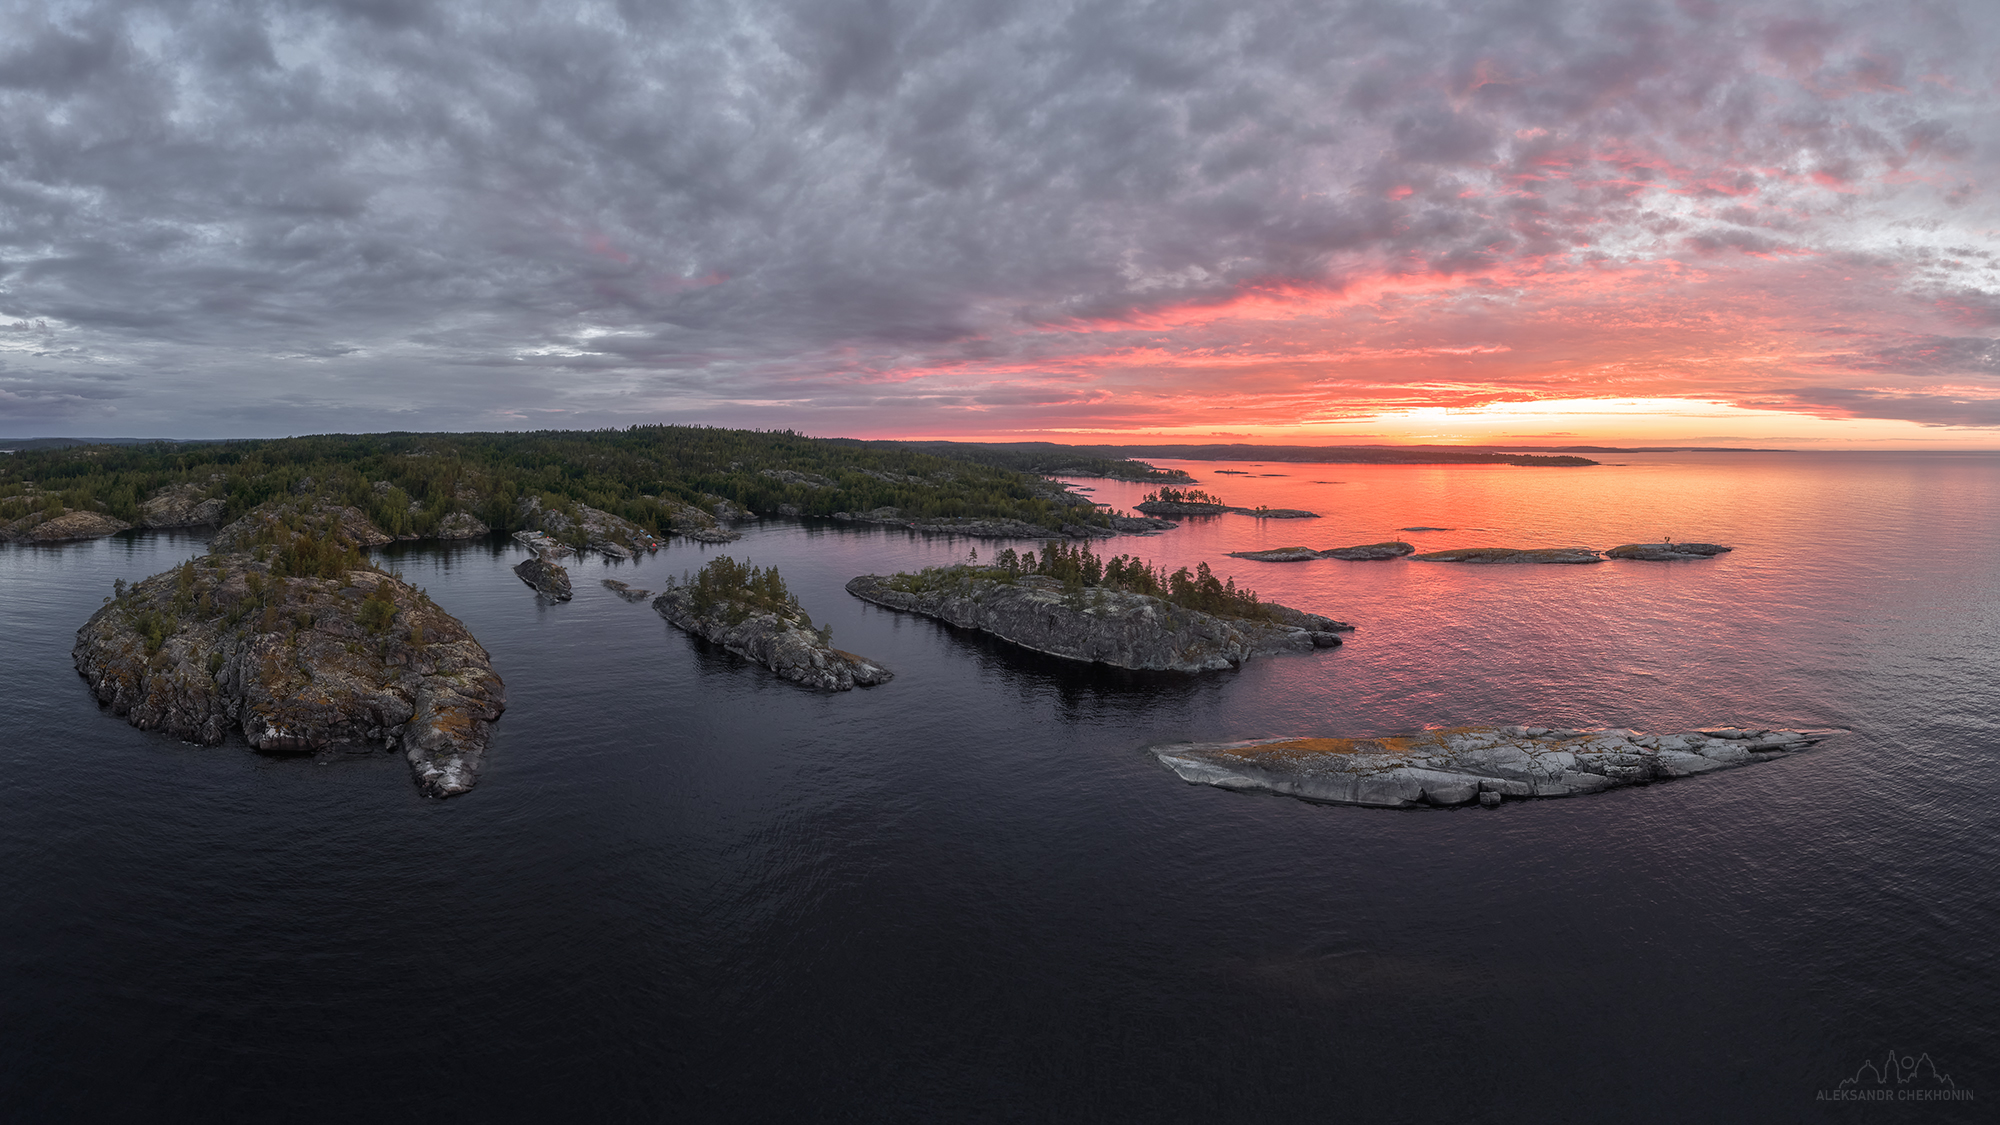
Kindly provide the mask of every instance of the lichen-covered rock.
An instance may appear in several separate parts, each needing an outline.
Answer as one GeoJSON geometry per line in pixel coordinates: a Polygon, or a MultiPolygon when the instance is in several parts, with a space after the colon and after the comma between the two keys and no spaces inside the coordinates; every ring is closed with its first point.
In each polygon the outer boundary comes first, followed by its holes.
{"type": "Polygon", "coordinates": [[[541,595],[557,602],[569,601],[573,596],[573,587],[566,568],[555,562],[547,554],[539,553],[516,564],[513,568],[514,573],[541,595]]]}
{"type": "Polygon", "coordinates": [[[1236,667],[1253,656],[1304,651],[1341,644],[1339,633],[1353,626],[1267,602],[1268,620],[1216,616],[1147,595],[1103,588],[1066,590],[1060,581],[1043,575],[1024,575],[1008,580],[988,576],[988,571],[959,566],[926,573],[924,589],[909,590],[908,576],[859,576],[845,584],[850,594],[889,608],[931,616],[960,627],[980,630],[1030,649],[1063,658],[1138,670],[1205,671],[1236,667]]]}
{"type": "Polygon", "coordinates": [[[138,526],[157,529],[210,526],[220,523],[226,509],[226,500],[221,496],[210,497],[208,486],[197,482],[184,482],[159,489],[140,505],[138,526]]]}
{"type": "Polygon", "coordinates": [[[449,514],[440,521],[434,533],[434,537],[443,540],[463,540],[483,537],[491,533],[491,527],[465,511],[457,511],[449,514]]]}
{"type": "Polygon", "coordinates": [[[517,503],[517,514],[527,528],[572,541],[579,528],[587,548],[602,551],[607,547],[618,547],[628,559],[634,549],[643,547],[650,537],[644,529],[626,519],[587,505],[575,504],[563,509],[545,507],[539,497],[522,497],[517,503]]]}
{"type": "Polygon", "coordinates": [[[1442,562],[1454,562],[1472,564],[1585,564],[1602,562],[1599,552],[1581,547],[1526,549],[1488,548],[1460,548],[1410,555],[1411,561],[1442,562]]]}
{"type": "Polygon", "coordinates": [[[1401,808],[1479,803],[1490,808],[1508,798],[1555,797],[1589,794],[1623,786],[1685,777],[1775,757],[1810,746],[1825,736],[1823,732],[1727,728],[1649,736],[1625,729],[1588,731],[1524,726],[1483,726],[1428,730],[1409,736],[1366,738],[1297,738],[1161,745],[1149,748],[1158,759],[1186,781],[1229,789],[1266,791],[1320,802],[1401,808]]]}
{"type": "Polygon", "coordinates": [[[0,542],[56,543],[105,537],[128,529],[133,525],[102,513],[65,509],[54,517],[43,511],[35,512],[0,527],[0,542]]]}
{"type": "Polygon", "coordinates": [[[157,730],[203,745],[218,745],[233,728],[260,751],[312,753],[348,748],[378,748],[403,752],[419,787],[429,796],[448,797],[472,788],[490,743],[491,725],[505,709],[504,688],[485,651],[462,624],[411,586],[373,569],[353,569],[334,577],[274,577],[271,565],[241,553],[206,556],[140,582],[107,603],[79,631],[72,658],[101,703],[140,729],[157,730]]]}
{"type": "Polygon", "coordinates": [[[1649,561],[1678,561],[1708,558],[1731,551],[1730,547],[1705,543],[1685,543],[1663,542],[1626,544],[1611,548],[1604,552],[1605,557],[1649,561]]]}
{"type": "Polygon", "coordinates": [[[656,611],[677,628],[701,637],[768,668],[785,679],[826,691],[842,691],[884,683],[894,677],[888,669],[863,657],[830,647],[823,635],[792,616],[728,599],[698,610],[694,590],[685,584],[674,584],[652,601],[656,611]]]}
{"type": "MultiPolygon", "coordinates": [[[[381,530],[360,509],[321,498],[313,498],[309,488],[303,499],[280,498],[259,505],[218,531],[209,544],[212,552],[230,552],[247,549],[258,541],[289,533],[282,530],[288,520],[293,524],[290,530],[318,536],[338,538],[362,547],[373,547],[393,542],[393,537],[381,530]]],[[[311,478],[304,478],[301,484],[309,484],[311,478]]]]}

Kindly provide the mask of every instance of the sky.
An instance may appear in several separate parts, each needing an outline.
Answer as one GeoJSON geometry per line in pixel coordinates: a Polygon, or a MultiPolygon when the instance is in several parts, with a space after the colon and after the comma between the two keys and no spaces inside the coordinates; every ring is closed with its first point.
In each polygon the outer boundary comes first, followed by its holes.
{"type": "Polygon", "coordinates": [[[395,430],[482,430],[699,423],[833,435],[991,440],[1730,444],[1814,448],[2000,449],[2000,3],[1580,2],[861,0],[540,4],[411,2],[57,4],[0,2],[0,434],[211,437],[395,430]]]}

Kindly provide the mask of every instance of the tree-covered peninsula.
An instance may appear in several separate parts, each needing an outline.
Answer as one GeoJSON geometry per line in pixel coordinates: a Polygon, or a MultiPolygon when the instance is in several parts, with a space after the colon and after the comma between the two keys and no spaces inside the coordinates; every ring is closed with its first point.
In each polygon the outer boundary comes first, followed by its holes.
{"type": "Polygon", "coordinates": [[[911,527],[949,529],[955,521],[993,521],[1021,527],[1111,535],[1112,516],[1053,482],[1010,467],[919,450],[905,444],[809,438],[793,433],[678,426],[637,426],[623,430],[506,433],[331,435],[261,440],[80,446],[22,451],[0,459],[0,538],[33,538],[36,527],[81,513],[98,534],[110,521],[143,527],[210,526],[232,522],[265,505],[308,492],[324,503],[353,508],[389,538],[449,538],[491,530],[537,529],[583,542],[592,510],[656,535],[690,533],[747,513],[813,517],[892,510],[911,527]]]}

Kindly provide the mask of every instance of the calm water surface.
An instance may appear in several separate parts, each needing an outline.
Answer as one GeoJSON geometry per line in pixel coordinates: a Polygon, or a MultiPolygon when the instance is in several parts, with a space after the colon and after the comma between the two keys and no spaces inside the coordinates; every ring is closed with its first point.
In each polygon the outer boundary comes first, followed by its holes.
{"type": "MultiPolygon", "coordinates": [[[[96,706],[68,660],[75,630],[119,579],[149,576],[202,549],[200,539],[162,534],[0,554],[0,1119],[29,1121],[412,1120],[1684,1121],[1979,1120],[2000,1097],[2000,722],[2000,456],[1628,455],[1595,469],[1183,463],[1230,503],[1312,508],[1317,521],[1217,517],[1113,545],[1174,566],[1207,561],[1268,597],[1358,624],[1346,647],[1197,677],[1080,670],[849,598],[846,578],[988,554],[999,545],[769,520],[729,547],[676,546],[634,564],[579,564],[575,602],[545,606],[507,571],[521,551],[502,542],[387,554],[489,647],[511,701],[478,790],[448,803],[420,799],[397,757],[290,760],[137,732],[96,706]],[[1376,733],[1493,720],[1674,729],[1710,722],[1840,729],[1817,750],[1764,766],[1578,800],[1410,813],[1323,806],[1184,785],[1142,750],[1157,741],[1296,733],[1376,733]],[[603,576],[654,587],[720,551],[781,569],[816,621],[899,675],[879,689],[815,695],[688,637],[596,584],[603,576]],[[1610,545],[1665,535],[1738,548],[1706,563],[1474,568],[1409,563],[1253,564],[1226,551],[1408,539],[1423,547],[1610,545]],[[1929,1053],[1977,1105],[1828,1106],[1814,1097],[1890,1051],[1929,1053]]],[[[1086,480],[1099,500],[1129,507],[1143,487],[1086,480]]]]}

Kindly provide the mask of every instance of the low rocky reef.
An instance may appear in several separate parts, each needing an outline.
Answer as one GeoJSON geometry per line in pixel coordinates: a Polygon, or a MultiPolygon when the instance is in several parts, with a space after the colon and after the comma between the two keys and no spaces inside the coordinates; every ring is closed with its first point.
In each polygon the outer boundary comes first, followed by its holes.
{"type": "Polygon", "coordinates": [[[1450,549],[1410,555],[1412,561],[1478,564],[1589,564],[1603,561],[1599,552],[1581,547],[1517,549],[1488,547],[1450,549]]]}
{"type": "Polygon", "coordinates": [[[349,544],[333,549],[302,537],[282,549],[207,555],[118,591],[78,632],[73,661],[100,701],[140,730],[157,730],[202,745],[217,745],[235,728],[259,751],[300,753],[376,748],[402,752],[421,791],[446,798],[472,789],[489,746],[492,725],[505,709],[504,688],[485,651],[460,622],[433,603],[422,591],[362,563],[349,544]]]}
{"type": "Polygon", "coordinates": [[[573,598],[573,585],[565,567],[556,562],[549,553],[538,551],[535,555],[514,565],[513,572],[540,595],[554,602],[567,602],[573,598]]]}
{"type": "Polygon", "coordinates": [[[1230,557],[1267,562],[1291,562],[1336,559],[1350,561],[1379,561],[1396,559],[1412,554],[1415,549],[1411,544],[1399,541],[1318,550],[1302,546],[1289,547],[1258,551],[1230,552],[1230,557]]]}
{"type": "Polygon", "coordinates": [[[1163,598],[1119,589],[1074,586],[1044,574],[1015,574],[1001,568],[963,565],[928,569],[918,574],[858,576],[845,585],[850,594],[888,608],[929,616],[959,627],[981,631],[1026,648],[1066,659],[1140,670],[1195,672],[1234,668],[1254,656],[1309,651],[1342,643],[1339,634],[1353,626],[1272,603],[1259,603],[1260,617],[1227,616],[1178,605],[1163,598]]]}
{"type": "MultiPolygon", "coordinates": [[[[831,628],[814,629],[810,618],[786,590],[775,569],[751,568],[725,556],[712,561],[698,576],[671,584],[651,604],[672,625],[761,665],[785,679],[821,690],[842,691],[885,683],[894,677],[887,668],[858,655],[830,647],[831,628]]],[[[606,582],[614,592],[627,597],[631,588],[606,582]]]]}
{"type": "Polygon", "coordinates": [[[1611,548],[1604,552],[1605,557],[1646,561],[1680,561],[1710,558],[1731,551],[1730,547],[1705,543],[1679,543],[1665,541],[1660,543],[1644,543],[1626,544],[1611,548]]]}
{"type": "Polygon", "coordinates": [[[1244,791],[1264,791],[1318,802],[1393,808],[1479,804],[1493,808],[1508,799],[1585,795],[1631,785],[1688,777],[1783,756],[1821,741],[1827,732],[1728,728],[1712,728],[1651,736],[1626,729],[1588,731],[1525,726],[1476,726],[1425,731],[1406,737],[1269,739],[1216,743],[1181,743],[1147,748],[1186,782],[1244,791]]]}

